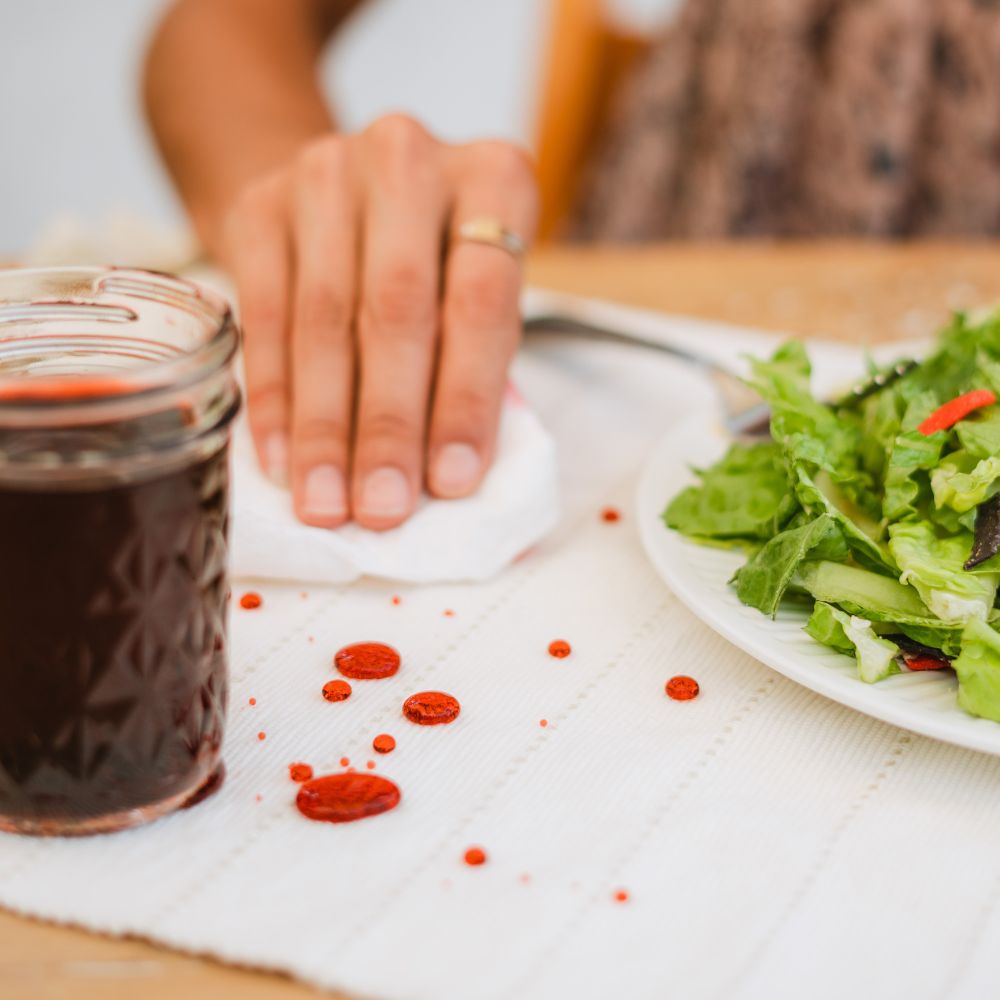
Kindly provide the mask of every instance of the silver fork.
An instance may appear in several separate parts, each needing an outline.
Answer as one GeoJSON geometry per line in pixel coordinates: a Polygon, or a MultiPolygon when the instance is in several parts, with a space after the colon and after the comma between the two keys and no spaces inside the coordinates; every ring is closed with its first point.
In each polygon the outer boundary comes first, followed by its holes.
{"type": "MultiPolygon", "coordinates": [[[[524,322],[525,333],[548,333],[585,337],[589,339],[641,347],[671,356],[700,369],[711,381],[721,404],[725,427],[735,437],[759,437],[769,435],[771,410],[761,396],[739,376],[709,357],[684,347],[638,333],[611,328],[565,313],[552,311],[527,318],[524,322]]],[[[910,359],[902,359],[889,368],[853,385],[837,405],[847,405],[862,399],[913,370],[917,362],[910,359]]]]}
{"type": "Polygon", "coordinates": [[[584,337],[588,339],[637,346],[671,356],[701,370],[712,382],[722,407],[725,427],[736,437],[763,435],[769,431],[770,410],[760,395],[738,376],[711,358],[683,347],[636,333],[610,328],[565,314],[553,313],[528,317],[523,324],[526,333],[545,333],[584,337]]]}

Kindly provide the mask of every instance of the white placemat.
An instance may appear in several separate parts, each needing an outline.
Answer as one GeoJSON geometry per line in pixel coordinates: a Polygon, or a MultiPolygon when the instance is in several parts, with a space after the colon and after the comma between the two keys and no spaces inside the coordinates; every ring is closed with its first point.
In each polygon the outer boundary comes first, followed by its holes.
{"type": "MultiPolygon", "coordinates": [[[[517,364],[516,379],[559,442],[566,512],[560,528],[538,549],[488,584],[416,588],[369,583],[330,589],[267,585],[259,611],[234,610],[232,711],[226,749],[230,778],[213,800],[145,829],[77,842],[0,838],[0,903],[16,910],[290,973],[314,983],[381,1000],[494,1000],[842,997],[973,998],[996,996],[1000,922],[1000,761],[903,733],[811,694],[739,653],[689,615],[648,569],[637,540],[631,505],[637,471],[650,445],[683,413],[713,404],[708,387],[681,364],[617,348],[550,340],[531,343],[517,364]],[[363,768],[376,733],[395,734],[399,748],[376,766],[403,789],[395,812],[344,827],[308,822],[297,813],[287,764],[307,760],[322,774],[346,756],[363,768]],[[404,667],[393,680],[357,684],[350,701],[329,705],[319,697],[337,647],[364,637],[388,641],[403,651],[404,667]],[[420,729],[402,719],[399,706],[408,694],[428,687],[450,691],[464,706],[452,726],[420,729]],[[664,681],[678,672],[696,676],[703,693],[683,705],[664,697],[664,681]],[[556,661],[545,652],[555,637],[572,642],[572,656],[556,661]],[[461,858],[471,844],[487,850],[487,864],[468,868],[461,858]],[[598,513],[608,503],[622,508],[622,521],[607,524],[598,513]]],[[[762,339],[684,321],[670,321],[664,330],[732,355],[762,339]]],[[[844,353],[829,349],[830,369],[844,353]]]]}

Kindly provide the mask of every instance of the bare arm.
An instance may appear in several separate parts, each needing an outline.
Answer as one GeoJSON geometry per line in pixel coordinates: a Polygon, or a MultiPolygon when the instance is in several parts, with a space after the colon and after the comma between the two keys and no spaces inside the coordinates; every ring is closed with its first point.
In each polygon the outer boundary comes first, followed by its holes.
{"type": "Polygon", "coordinates": [[[338,133],[316,83],[316,63],[324,42],[360,0],[176,0],[151,47],[146,78],[147,109],[162,151],[205,246],[232,274],[240,301],[250,425],[262,466],[277,483],[290,485],[297,516],[313,526],[334,527],[351,518],[372,529],[394,528],[413,512],[422,488],[440,497],[464,497],[477,489],[493,458],[507,369],[520,335],[518,301],[522,273],[516,251],[456,238],[463,223],[480,220],[531,240],[537,209],[532,167],[524,152],[503,142],[442,143],[412,118],[388,114],[357,134],[338,133]]]}
{"type": "Polygon", "coordinates": [[[205,246],[214,256],[223,257],[223,218],[240,191],[250,182],[289,161],[307,141],[332,129],[332,117],[317,83],[316,66],[325,42],[361,0],[180,0],[168,11],[153,42],[146,65],[145,96],[147,112],[160,148],[205,246]]]}

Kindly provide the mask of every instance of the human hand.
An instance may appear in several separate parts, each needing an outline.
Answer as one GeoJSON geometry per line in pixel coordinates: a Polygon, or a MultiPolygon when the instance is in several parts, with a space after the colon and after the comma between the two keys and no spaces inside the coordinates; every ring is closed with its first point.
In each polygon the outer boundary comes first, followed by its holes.
{"type": "Polygon", "coordinates": [[[454,239],[460,224],[489,217],[526,242],[533,235],[537,211],[536,189],[530,159],[514,145],[489,141],[457,146],[441,143],[410,118],[391,114],[356,135],[328,134],[304,147],[294,161],[249,185],[237,198],[226,220],[227,262],[236,281],[241,305],[250,425],[260,461],[272,479],[290,484],[297,516],[308,524],[333,528],[352,517],[365,528],[384,529],[399,525],[412,511],[424,483],[433,496],[451,498],[474,493],[491,462],[508,368],[520,337],[519,294],[522,274],[517,256],[497,246],[454,239]]]}

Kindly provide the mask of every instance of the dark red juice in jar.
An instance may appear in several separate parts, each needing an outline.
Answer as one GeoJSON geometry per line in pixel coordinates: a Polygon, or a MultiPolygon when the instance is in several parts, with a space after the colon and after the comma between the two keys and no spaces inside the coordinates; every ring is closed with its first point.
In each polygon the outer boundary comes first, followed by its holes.
{"type": "Polygon", "coordinates": [[[6,535],[0,572],[0,829],[31,833],[71,834],[114,830],[156,818],[188,801],[219,770],[227,693],[227,554],[229,425],[239,405],[231,367],[237,336],[225,302],[193,284],[165,276],[122,269],[0,272],[0,520],[6,535]]]}

